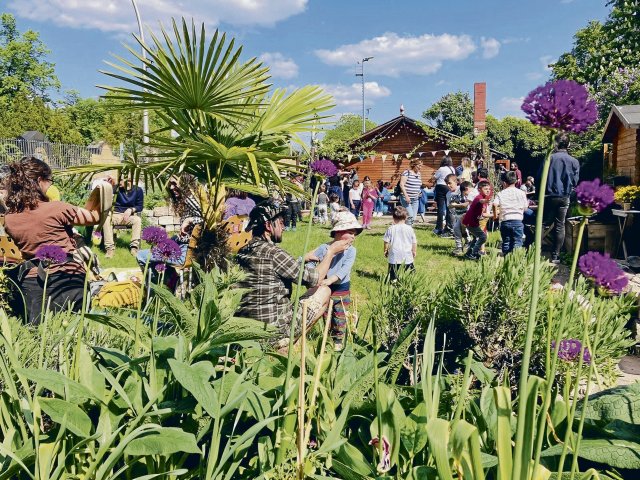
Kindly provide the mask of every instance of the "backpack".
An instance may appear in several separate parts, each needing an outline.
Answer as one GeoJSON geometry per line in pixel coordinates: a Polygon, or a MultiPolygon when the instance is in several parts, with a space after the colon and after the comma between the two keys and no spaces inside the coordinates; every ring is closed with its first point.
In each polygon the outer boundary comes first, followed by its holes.
{"type": "MultiPolygon", "coordinates": [[[[402,190],[400,185],[401,179],[399,179],[393,191],[393,195],[397,197],[401,197],[402,195],[402,190]]],[[[407,173],[407,177],[409,175],[408,172],[410,171],[406,170],[402,173],[401,177],[404,176],[405,173],[407,173]]]]}

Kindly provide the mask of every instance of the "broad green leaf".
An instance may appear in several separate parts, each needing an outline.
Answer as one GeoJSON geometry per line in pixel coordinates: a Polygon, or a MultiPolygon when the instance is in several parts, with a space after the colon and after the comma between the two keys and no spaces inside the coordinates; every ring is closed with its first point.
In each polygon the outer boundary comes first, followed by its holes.
{"type": "MultiPolygon", "coordinates": [[[[633,424],[640,424],[640,383],[633,384],[609,389],[589,396],[586,411],[586,420],[605,424],[615,420],[619,420],[633,424]]],[[[576,417],[579,418],[582,407],[581,403],[577,410],[576,417]]]]}
{"type": "Polygon", "coordinates": [[[126,446],[125,451],[126,455],[139,456],[156,455],[167,456],[178,452],[193,453],[201,453],[193,434],[186,432],[179,428],[169,427],[161,427],[155,430],[145,433],[132,441],[126,446]]]}
{"type": "Polygon", "coordinates": [[[212,366],[210,362],[200,362],[191,366],[171,358],[168,362],[174,375],[179,383],[188,391],[190,392],[202,407],[212,418],[217,418],[219,406],[219,398],[210,382],[212,366]]]}
{"type": "MultiPolygon", "coordinates": [[[[590,439],[583,439],[580,444],[578,455],[581,458],[606,465],[616,468],[631,469],[640,470],[640,444],[624,440],[590,439]]],[[[563,445],[558,444],[542,452],[542,457],[560,456],[563,445]]]]}
{"type": "Polygon", "coordinates": [[[55,398],[50,398],[38,397],[38,401],[43,411],[55,422],[66,427],[71,432],[80,437],[88,437],[91,432],[92,423],[89,417],[83,410],[73,403],[63,400],[55,398]]]}

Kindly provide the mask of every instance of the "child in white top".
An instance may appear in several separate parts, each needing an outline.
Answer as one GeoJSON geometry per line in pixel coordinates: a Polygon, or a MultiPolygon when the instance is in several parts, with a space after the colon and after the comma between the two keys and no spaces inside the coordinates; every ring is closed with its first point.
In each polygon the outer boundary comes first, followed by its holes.
{"type": "Polygon", "coordinates": [[[389,279],[393,282],[397,280],[398,272],[400,268],[407,270],[415,270],[414,261],[417,251],[417,241],[414,230],[411,226],[406,224],[408,214],[407,209],[401,206],[397,206],[393,212],[393,223],[387,230],[384,236],[384,255],[388,258],[389,266],[389,279]]]}
{"type": "Polygon", "coordinates": [[[516,248],[522,247],[523,243],[524,230],[523,219],[524,213],[528,206],[528,200],[525,192],[515,186],[517,179],[516,171],[508,171],[503,174],[501,179],[503,184],[503,189],[496,195],[493,204],[500,209],[500,229],[502,240],[502,251],[505,256],[516,248]]]}
{"type": "Polygon", "coordinates": [[[332,193],[329,198],[330,199],[329,210],[329,216],[331,223],[335,222],[337,213],[340,212],[341,207],[340,202],[340,198],[336,193],[332,193]]]}

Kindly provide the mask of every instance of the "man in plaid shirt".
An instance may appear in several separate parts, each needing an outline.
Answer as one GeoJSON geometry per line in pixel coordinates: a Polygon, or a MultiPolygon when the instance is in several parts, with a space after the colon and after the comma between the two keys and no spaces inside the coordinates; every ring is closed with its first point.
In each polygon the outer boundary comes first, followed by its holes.
{"type": "MultiPolygon", "coordinates": [[[[275,244],[282,242],[282,233],[284,229],[283,214],[272,202],[267,201],[253,208],[247,229],[252,231],[253,239],[237,253],[237,262],[246,274],[246,278],[238,286],[248,290],[243,297],[238,315],[262,321],[277,328],[277,340],[283,340],[289,337],[290,327],[293,317],[293,306],[291,302],[292,287],[297,281],[301,268],[303,268],[302,283],[310,289],[300,299],[297,326],[301,324],[303,301],[307,306],[307,323],[312,326],[328,307],[331,292],[328,286],[319,285],[325,278],[333,257],[350,247],[351,241],[335,242],[331,243],[326,256],[315,266],[308,264],[301,267],[301,262],[275,244]]],[[[312,260],[312,254],[307,254],[304,260],[312,260]]]]}

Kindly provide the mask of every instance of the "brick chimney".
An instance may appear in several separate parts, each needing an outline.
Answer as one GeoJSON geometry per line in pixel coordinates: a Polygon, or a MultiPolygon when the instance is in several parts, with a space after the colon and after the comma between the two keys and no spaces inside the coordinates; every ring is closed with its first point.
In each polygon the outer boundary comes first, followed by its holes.
{"type": "Polygon", "coordinates": [[[480,83],[474,83],[474,134],[482,132],[486,130],[486,85],[485,81],[480,83]]]}

